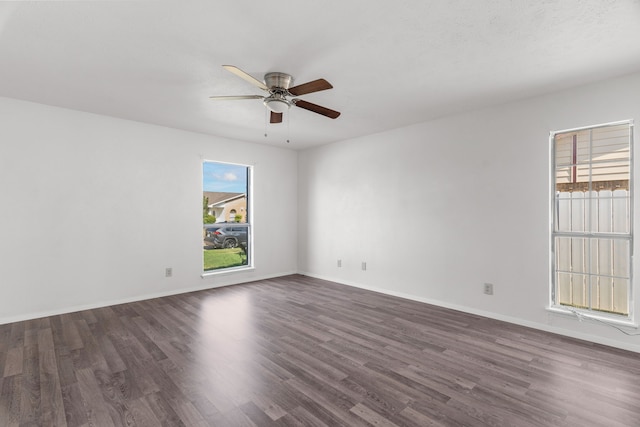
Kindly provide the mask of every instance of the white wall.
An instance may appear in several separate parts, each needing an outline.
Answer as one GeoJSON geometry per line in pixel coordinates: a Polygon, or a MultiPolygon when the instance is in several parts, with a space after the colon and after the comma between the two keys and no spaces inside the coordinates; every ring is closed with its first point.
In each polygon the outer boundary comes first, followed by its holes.
{"type": "Polygon", "coordinates": [[[0,323],[195,289],[207,288],[296,272],[297,255],[295,219],[291,217],[292,227],[273,227],[284,215],[297,210],[297,153],[289,150],[246,143],[4,98],[0,98],[0,303],[0,323]],[[202,277],[202,237],[201,220],[202,180],[201,163],[203,159],[254,165],[255,271],[202,277]],[[164,278],[165,267],[173,267],[173,278],[164,278]]]}
{"type": "MultiPolygon", "coordinates": [[[[632,118],[640,121],[640,106],[635,95],[640,89],[638,74],[543,97],[446,118],[301,152],[262,146],[4,98],[0,102],[0,323],[163,295],[242,282],[297,272],[469,311],[638,351],[640,338],[625,336],[612,328],[546,312],[548,293],[549,131],[632,118]],[[201,160],[206,159],[254,165],[255,271],[201,278],[201,160]],[[287,219],[292,227],[274,227],[284,215],[298,210],[298,234],[294,218],[287,219]],[[495,296],[482,295],[483,282],[495,283],[495,296]],[[164,267],[174,268],[174,278],[164,278],[164,267]],[[367,261],[367,271],[360,270],[361,261],[367,261]],[[343,268],[336,268],[336,259],[342,259],[343,268]]],[[[635,222],[640,223],[637,195],[635,222]]]]}
{"type": "MultiPolygon", "coordinates": [[[[416,299],[634,350],[640,352],[640,337],[628,337],[608,326],[578,321],[572,317],[548,313],[545,309],[549,299],[549,132],[553,131],[626,119],[640,120],[640,73],[542,97],[458,115],[378,134],[303,151],[299,159],[299,270],[309,275],[416,299]],[[484,282],[494,283],[495,296],[483,295],[484,282]],[[367,261],[367,271],[361,271],[361,261],[367,261]],[[337,259],[342,259],[342,268],[337,267],[337,259]]],[[[640,224],[637,195],[635,223],[640,224]]],[[[640,272],[638,262],[634,262],[634,271],[640,272]]],[[[640,294],[640,284],[636,283],[636,295],[640,294]]],[[[640,311],[640,304],[635,302],[635,312],[640,311]]]]}

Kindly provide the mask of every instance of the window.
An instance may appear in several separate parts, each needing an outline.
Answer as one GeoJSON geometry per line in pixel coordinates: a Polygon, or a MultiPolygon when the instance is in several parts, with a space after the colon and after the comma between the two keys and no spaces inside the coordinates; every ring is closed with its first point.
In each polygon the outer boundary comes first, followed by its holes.
{"type": "Polygon", "coordinates": [[[632,285],[631,279],[632,225],[632,209],[633,199],[631,173],[632,168],[633,122],[622,122],[551,133],[552,155],[552,176],[553,210],[551,247],[552,271],[551,304],[553,308],[578,311],[604,318],[631,320],[632,285]]]}
{"type": "Polygon", "coordinates": [[[252,241],[250,198],[250,188],[251,168],[248,166],[209,161],[203,161],[203,269],[205,273],[219,271],[227,269],[236,269],[250,267],[252,263],[251,251],[252,241]]]}

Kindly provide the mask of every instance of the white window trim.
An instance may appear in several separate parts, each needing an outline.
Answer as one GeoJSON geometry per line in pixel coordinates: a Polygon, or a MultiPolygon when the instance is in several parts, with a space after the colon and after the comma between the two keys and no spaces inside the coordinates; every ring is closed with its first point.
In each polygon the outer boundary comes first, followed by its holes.
{"type": "Polygon", "coordinates": [[[571,307],[554,305],[550,305],[545,309],[551,313],[571,316],[581,321],[583,319],[590,319],[609,324],[638,329],[640,326],[634,320],[622,315],[613,315],[609,316],[605,314],[595,314],[595,312],[571,307]]]}
{"type": "Polygon", "coordinates": [[[549,193],[550,197],[549,226],[549,300],[546,310],[552,313],[572,316],[581,322],[583,318],[590,319],[609,324],[635,328],[640,327],[635,317],[635,299],[633,273],[634,243],[634,206],[635,202],[634,189],[634,147],[635,143],[634,132],[634,124],[633,119],[619,121],[549,132],[549,141],[549,193]],[[560,305],[555,303],[556,288],[555,283],[555,258],[554,237],[560,233],[555,233],[555,212],[556,208],[555,189],[556,172],[555,159],[555,135],[563,133],[574,132],[601,127],[621,125],[626,123],[630,128],[630,166],[629,189],[631,196],[629,233],[630,247],[630,268],[628,296],[628,315],[608,314],[592,310],[560,305]]]}
{"type": "Polygon", "coordinates": [[[201,274],[201,278],[206,278],[212,276],[242,272],[252,271],[256,269],[253,265],[251,266],[247,266],[229,267],[221,269],[215,270],[206,271],[201,274]]]}

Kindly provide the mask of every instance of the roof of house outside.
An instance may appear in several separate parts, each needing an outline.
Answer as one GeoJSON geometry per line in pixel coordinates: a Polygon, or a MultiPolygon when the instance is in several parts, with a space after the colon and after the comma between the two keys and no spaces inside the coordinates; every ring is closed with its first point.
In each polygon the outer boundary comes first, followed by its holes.
{"type": "Polygon", "coordinates": [[[247,196],[243,193],[216,192],[207,192],[203,192],[203,197],[208,198],[208,206],[214,206],[223,203],[225,203],[247,196]]]}

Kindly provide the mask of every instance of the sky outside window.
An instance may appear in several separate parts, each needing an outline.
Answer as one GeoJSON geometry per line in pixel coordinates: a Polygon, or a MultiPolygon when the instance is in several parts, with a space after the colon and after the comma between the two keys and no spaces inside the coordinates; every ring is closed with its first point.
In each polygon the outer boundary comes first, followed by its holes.
{"type": "Polygon", "coordinates": [[[213,192],[246,193],[247,187],[247,167],[238,165],[213,162],[204,162],[203,167],[203,190],[213,192]]]}

